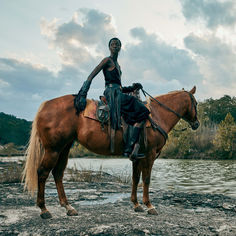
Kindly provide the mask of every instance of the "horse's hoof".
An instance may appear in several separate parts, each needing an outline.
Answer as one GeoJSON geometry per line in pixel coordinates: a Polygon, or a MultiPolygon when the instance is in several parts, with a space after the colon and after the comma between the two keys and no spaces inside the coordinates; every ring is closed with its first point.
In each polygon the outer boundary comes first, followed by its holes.
{"type": "Polygon", "coordinates": [[[144,212],[144,210],[142,206],[140,205],[139,205],[133,209],[135,210],[133,211],[138,212],[144,212]]]}
{"type": "Polygon", "coordinates": [[[44,211],[46,212],[42,212],[40,215],[42,219],[48,219],[52,218],[52,216],[50,212],[48,211],[44,211]]]}
{"type": "Polygon", "coordinates": [[[150,208],[152,209],[148,209],[148,214],[153,215],[158,215],[158,213],[155,208],[150,208]]]}
{"type": "Polygon", "coordinates": [[[67,215],[70,216],[77,216],[78,214],[78,213],[75,209],[71,209],[67,211],[67,215]]]}

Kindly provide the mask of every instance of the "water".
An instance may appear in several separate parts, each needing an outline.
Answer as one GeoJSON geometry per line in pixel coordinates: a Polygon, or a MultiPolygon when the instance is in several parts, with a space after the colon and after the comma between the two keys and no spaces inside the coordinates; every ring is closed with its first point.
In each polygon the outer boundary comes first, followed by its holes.
{"type": "MultiPolygon", "coordinates": [[[[166,160],[162,159],[157,159],[154,164],[152,172],[151,183],[151,187],[155,189],[166,190],[171,190],[187,192],[223,194],[232,197],[236,197],[236,161],[218,161],[196,160],[180,160],[170,159],[166,160]]],[[[102,168],[102,170],[108,173],[119,176],[123,175],[128,176],[132,176],[132,163],[127,159],[116,158],[112,159],[81,158],[79,159],[69,159],[68,167],[74,167],[75,165],[79,169],[85,169],[98,170],[102,168]]]]}

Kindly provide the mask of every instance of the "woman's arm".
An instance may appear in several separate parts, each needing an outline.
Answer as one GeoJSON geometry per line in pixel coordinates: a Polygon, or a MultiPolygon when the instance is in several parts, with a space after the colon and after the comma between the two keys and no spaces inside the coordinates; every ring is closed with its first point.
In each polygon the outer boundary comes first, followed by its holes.
{"type": "Polygon", "coordinates": [[[108,64],[109,58],[104,58],[100,63],[91,73],[88,77],[86,81],[83,84],[78,94],[75,98],[74,100],[74,104],[78,114],[85,109],[86,105],[86,101],[87,93],[89,89],[93,78],[108,64]]]}
{"type": "Polygon", "coordinates": [[[92,81],[93,78],[106,66],[107,66],[109,60],[108,56],[107,58],[105,58],[100,62],[98,66],[95,67],[95,68],[88,77],[87,80],[92,81]]]}

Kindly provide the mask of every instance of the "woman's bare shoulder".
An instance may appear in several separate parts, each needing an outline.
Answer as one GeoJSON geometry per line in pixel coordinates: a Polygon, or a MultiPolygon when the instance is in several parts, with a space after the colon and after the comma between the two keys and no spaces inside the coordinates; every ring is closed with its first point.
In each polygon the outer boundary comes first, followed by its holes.
{"type": "Polygon", "coordinates": [[[112,62],[110,57],[106,57],[101,61],[100,66],[101,64],[103,68],[109,67],[112,63],[112,62]]]}
{"type": "Polygon", "coordinates": [[[107,63],[108,63],[112,60],[111,59],[110,57],[105,57],[102,61],[102,62],[107,63]]]}

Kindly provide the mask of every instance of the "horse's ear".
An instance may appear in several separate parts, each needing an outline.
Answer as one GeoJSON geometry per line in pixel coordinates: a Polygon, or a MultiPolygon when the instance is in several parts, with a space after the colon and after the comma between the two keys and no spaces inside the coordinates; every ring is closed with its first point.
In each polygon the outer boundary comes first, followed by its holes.
{"type": "Polygon", "coordinates": [[[194,94],[196,91],[196,86],[194,86],[190,91],[191,94],[194,94]]]}

